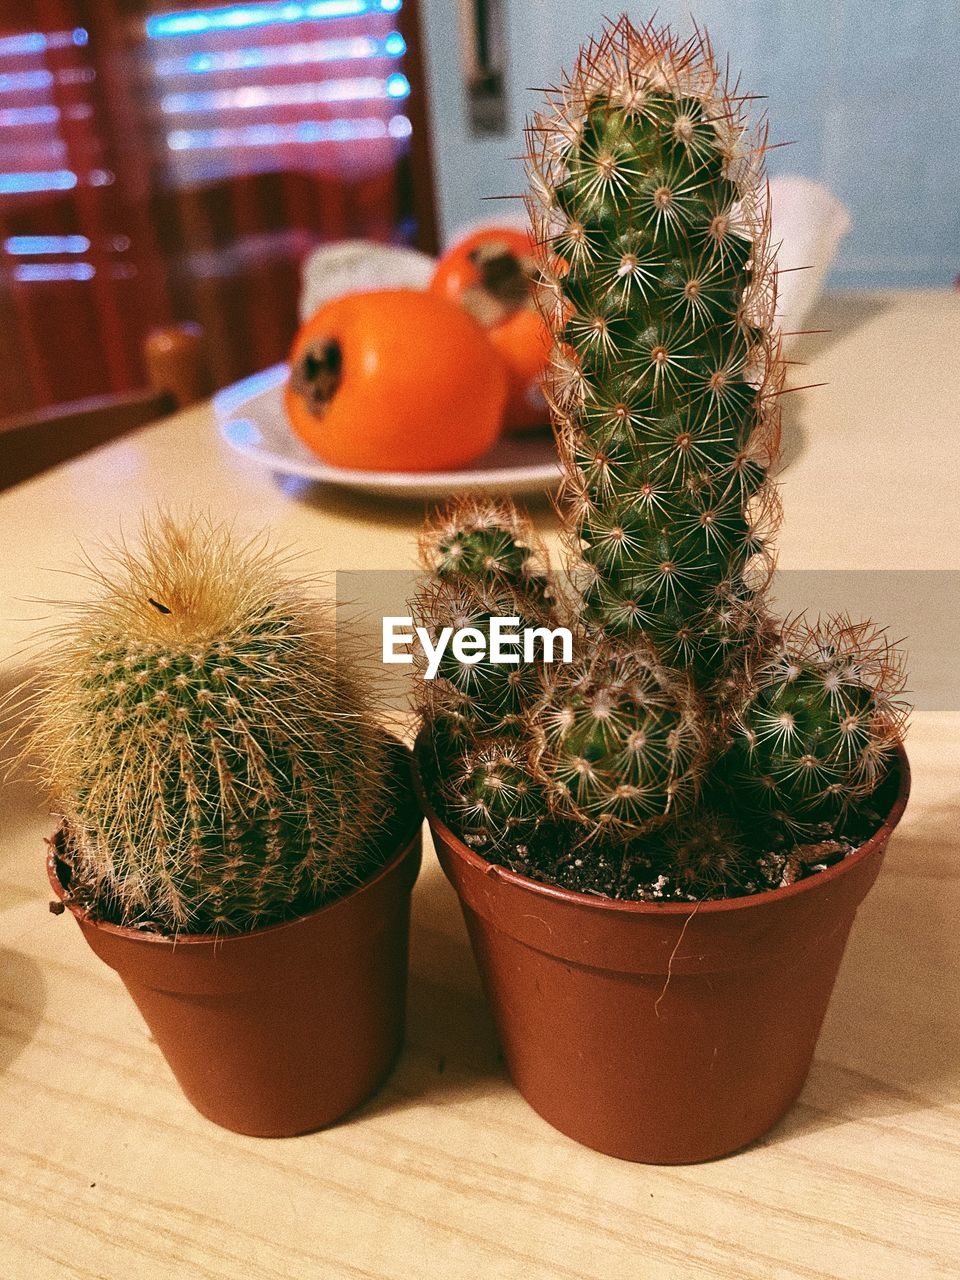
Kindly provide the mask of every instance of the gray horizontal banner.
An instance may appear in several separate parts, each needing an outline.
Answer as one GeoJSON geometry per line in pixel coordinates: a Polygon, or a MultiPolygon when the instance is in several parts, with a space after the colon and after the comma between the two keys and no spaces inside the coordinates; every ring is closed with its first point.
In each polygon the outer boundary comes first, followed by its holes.
{"type": "MultiPolygon", "coordinates": [[[[844,612],[854,620],[868,619],[887,629],[890,640],[900,643],[906,654],[908,697],[917,710],[960,711],[960,629],[960,571],[848,570],[778,571],[773,584],[773,605],[784,616],[806,611],[810,618],[844,612]]],[[[357,638],[357,646],[369,668],[369,678],[381,686],[386,707],[399,711],[409,706],[411,667],[381,664],[382,618],[411,614],[409,603],[415,592],[419,576],[413,571],[338,571],[335,578],[340,624],[357,638]]]]}

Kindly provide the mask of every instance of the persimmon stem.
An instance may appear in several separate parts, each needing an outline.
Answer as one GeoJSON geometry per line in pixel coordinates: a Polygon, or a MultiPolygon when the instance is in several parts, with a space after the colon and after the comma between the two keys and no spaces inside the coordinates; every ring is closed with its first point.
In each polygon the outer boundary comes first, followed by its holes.
{"type": "Polygon", "coordinates": [[[518,256],[500,243],[485,247],[481,246],[474,250],[470,256],[478,271],[482,286],[499,301],[505,304],[523,305],[527,301],[530,291],[530,278],[518,256]]]}
{"type": "Polygon", "coordinates": [[[494,241],[476,246],[468,256],[477,273],[477,282],[467,286],[460,299],[462,306],[484,327],[489,328],[503,322],[516,312],[531,303],[531,271],[534,263],[522,259],[503,242],[494,241]]]}
{"type": "Polygon", "coordinates": [[[294,365],[291,380],[292,391],[303,399],[310,413],[318,417],[322,415],[339,388],[342,379],[343,365],[342,349],[338,341],[332,338],[320,338],[311,342],[301,354],[294,365]]]}

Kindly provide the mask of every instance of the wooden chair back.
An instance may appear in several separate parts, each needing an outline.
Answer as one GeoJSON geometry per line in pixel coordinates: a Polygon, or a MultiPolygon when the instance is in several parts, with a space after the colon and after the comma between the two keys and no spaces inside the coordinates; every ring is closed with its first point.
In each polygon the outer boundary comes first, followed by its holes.
{"type": "Polygon", "coordinates": [[[72,402],[33,414],[0,421],[0,491],[111,440],[204,398],[210,392],[203,332],[196,324],[183,323],[152,331],[145,340],[144,355],[149,385],[145,390],[72,402]]]}

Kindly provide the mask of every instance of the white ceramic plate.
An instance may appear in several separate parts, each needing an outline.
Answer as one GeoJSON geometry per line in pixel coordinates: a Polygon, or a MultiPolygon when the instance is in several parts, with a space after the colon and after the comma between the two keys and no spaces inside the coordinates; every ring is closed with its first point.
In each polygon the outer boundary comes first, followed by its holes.
{"type": "Polygon", "coordinates": [[[351,470],[329,466],[310,453],[293,434],[288,425],[281,395],[287,376],[287,366],[282,363],[228,387],[214,397],[213,404],[221,435],[231,447],[273,472],[378,494],[432,499],[460,492],[499,494],[542,492],[556,486],[560,475],[554,443],[548,432],[531,436],[505,436],[486,454],[462,470],[439,472],[403,472],[351,470]]]}

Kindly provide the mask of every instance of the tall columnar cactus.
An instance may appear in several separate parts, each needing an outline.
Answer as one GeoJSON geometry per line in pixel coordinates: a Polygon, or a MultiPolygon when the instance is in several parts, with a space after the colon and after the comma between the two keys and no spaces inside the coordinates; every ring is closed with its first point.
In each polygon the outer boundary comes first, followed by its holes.
{"type": "MultiPolygon", "coordinates": [[[[562,507],[570,576],[580,591],[550,605],[576,632],[579,654],[574,666],[511,673],[517,695],[505,716],[502,677],[447,674],[443,690],[421,683],[423,715],[433,726],[438,778],[460,779],[438,789],[449,815],[465,814],[460,791],[484,801],[470,811],[471,838],[491,856],[510,857],[484,783],[507,792],[489,761],[506,752],[513,776],[524,751],[530,784],[523,791],[524,821],[542,802],[550,834],[608,869],[617,845],[625,867],[640,859],[680,896],[752,891],[768,882],[769,848],[833,829],[887,775],[903,723],[898,667],[889,648],[843,621],[819,628],[777,623],[766,604],[780,506],[768,472],[776,459],[784,366],[774,321],[776,284],[763,165],[765,129],[747,131],[747,99],[727,90],[704,36],[681,44],[668,30],[637,29],[624,17],[582,52],[575,69],[529,126],[529,210],[539,251],[538,299],[555,339],[548,390],[565,478],[562,507]],[[487,772],[471,765],[479,746],[487,772]],[[447,730],[455,702],[457,732],[447,730]]],[[[488,617],[498,599],[535,611],[549,600],[542,557],[529,569],[532,532],[511,508],[450,511],[425,535],[423,565],[434,576],[417,603],[435,628],[474,611],[488,617]]]]}
{"type": "Polygon", "coordinates": [[[303,583],[286,579],[283,557],[261,540],[239,541],[229,528],[198,518],[179,524],[164,516],[144,525],[141,550],[118,546],[105,566],[88,565],[96,592],[50,640],[44,684],[34,708],[34,736],[43,774],[64,818],[73,889],[96,910],[126,924],[144,920],[173,932],[243,931],[312,907],[343,890],[368,871],[400,801],[396,761],[362,694],[335,654],[331,625],[303,583]]]}
{"type": "Polygon", "coordinates": [[[762,590],[768,575],[767,540],[776,522],[776,500],[766,476],[779,436],[777,397],[783,369],[773,325],[774,283],[763,200],[762,137],[745,133],[744,101],[727,93],[704,42],[679,44],[662,31],[635,31],[624,19],[585,53],[555,101],[530,124],[530,211],[542,253],[543,301],[557,341],[553,401],[567,476],[569,528],[588,575],[583,616],[589,626],[625,642],[652,641],[663,662],[708,683],[737,661],[763,624],[762,590]]]}
{"type": "Polygon", "coordinates": [[[483,852],[495,853],[498,849],[512,853],[524,849],[543,823],[546,812],[544,793],[532,777],[522,743],[502,737],[486,743],[465,743],[452,752],[448,749],[444,763],[449,770],[441,785],[447,814],[467,844],[483,852]]]}

